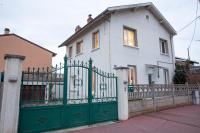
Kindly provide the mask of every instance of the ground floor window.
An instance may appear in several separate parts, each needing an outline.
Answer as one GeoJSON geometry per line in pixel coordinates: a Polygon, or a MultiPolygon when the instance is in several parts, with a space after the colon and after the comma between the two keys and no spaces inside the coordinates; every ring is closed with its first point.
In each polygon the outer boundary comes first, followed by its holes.
{"type": "Polygon", "coordinates": [[[129,85],[136,84],[137,83],[137,79],[136,66],[131,66],[130,68],[129,66],[128,77],[128,83],[129,85]]]}
{"type": "Polygon", "coordinates": [[[148,82],[149,84],[153,84],[152,75],[153,74],[148,74],[148,82]]]}
{"type": "Polygon", "coordinates": [[[164,82],[165,84],[169,84],[169,73],[168,69],[163,69],[164,75],[164,82]]]}

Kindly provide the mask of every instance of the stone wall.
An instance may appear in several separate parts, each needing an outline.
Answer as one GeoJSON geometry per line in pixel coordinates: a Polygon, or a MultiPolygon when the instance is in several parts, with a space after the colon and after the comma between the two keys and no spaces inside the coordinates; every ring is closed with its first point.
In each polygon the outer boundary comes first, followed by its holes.
{"type": "Polygon", "coordinates": [[[173,98],[172,96],[157,97],[153,99],[151,98],[144,99],[140,100],[129,100],[128,106],[129,108],[129,118],[140,114],[144,114],[144,113],[157,111],[161,110],[175,107],[180,106],[188,105],[192,104],[192,97],[191,95],[189,96],[177,96],[173,98]]]}

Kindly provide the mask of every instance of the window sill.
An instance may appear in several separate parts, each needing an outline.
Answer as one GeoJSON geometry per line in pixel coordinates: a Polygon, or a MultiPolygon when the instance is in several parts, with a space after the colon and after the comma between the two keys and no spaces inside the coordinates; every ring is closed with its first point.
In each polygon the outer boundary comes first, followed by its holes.
{"type": "Polygon", "coordinates": [[[73,57],[68,57],[68,60],[71,60],[72,58],[73,57]]]}
{"type": "Polygon", "coordinates": [[[132,48],[136,49],[140,49],[139,48],[138,46],[134,46],[124,45],[123,46],[132,48]]]}
{"type": "Polygon", "coordinates": [[[94,48],[96,49],[92,49],[91,52],[93,52],[100,49],[101,48],[94,48]]]}
{"type": "Polygon", "coordinates": [[[79,56],[83,54],[83,52],[76,54],[75,58],[76,57],[79,56]]]}
{"type": "Polygon", "coordinates": [[[160,54],[165,56],[169,56],[169,54],[161,53],[160,54]]]}

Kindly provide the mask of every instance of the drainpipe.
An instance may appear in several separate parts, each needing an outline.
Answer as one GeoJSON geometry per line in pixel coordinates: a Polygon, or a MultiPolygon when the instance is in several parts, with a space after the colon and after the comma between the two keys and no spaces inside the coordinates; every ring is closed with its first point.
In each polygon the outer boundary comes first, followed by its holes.
{"type": "Polygon", "coordinates": [[[110,19],[105,19],[108,23],[109,28],[108,29],[108,43],[109,47],[108,56],[109,56],[108,60],[109,64],[109,68],[110,74],[112,72],[111,69],[112,71],[111,62],[111,50],[110,37],[110,30],[111,32],[110,27],[110,19]]]}
{"type": "Polygon", "coordinates": [[[173,35],[170,35],[170,43],[172,56],[173,69],[175,70],[175,55],[174,47],[173,43],[174,45],[173,39],[173,35]]]}

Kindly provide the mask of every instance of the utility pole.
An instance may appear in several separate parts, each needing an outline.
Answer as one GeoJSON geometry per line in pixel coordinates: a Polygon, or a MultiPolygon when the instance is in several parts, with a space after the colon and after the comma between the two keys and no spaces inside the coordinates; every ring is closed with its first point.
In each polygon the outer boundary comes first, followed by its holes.
{"type": "MultiPolygon", "coordinates": [[[[190,60],[190,45],[187,49],[188,55],[188,60],[190,60]]],[[[200,40],[196,40],[194,41],[200,42],[200,40]]]]}
{"type": "Polygon", "coordinates": [[[190,62],[190,50],[189,52],[190,48],[188,46],[187,50],[188,54],[188,59],[190,62]]]}

